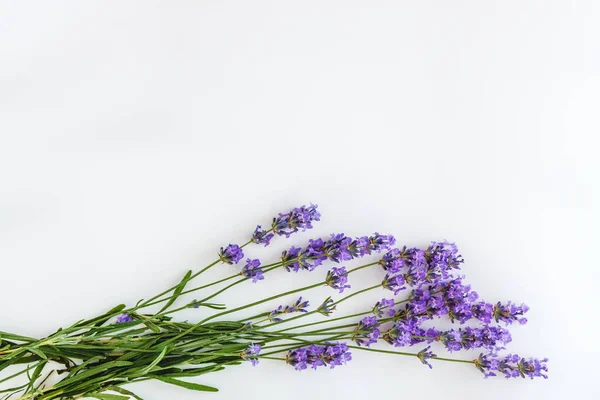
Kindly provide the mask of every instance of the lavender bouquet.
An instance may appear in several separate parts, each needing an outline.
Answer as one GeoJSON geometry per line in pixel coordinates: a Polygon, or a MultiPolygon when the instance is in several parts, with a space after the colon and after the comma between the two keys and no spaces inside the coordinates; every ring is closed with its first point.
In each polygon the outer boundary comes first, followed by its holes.
{"type": "Polygon", "coordinates": [[[156,380],[196,391],[217,392],[215,387],[189,382],[184,378],[204,375],[246,362],[256,365],[262,360],[285,363],[297,370],[339,367],[350,361],[352,351],[368,351],[414,358],[431,368],[431,361],[471,364],[487,377],[503,374],[507,378],[546,377],[547,359],[523,358],[515,354],[498,354],[512,339],[506,325],[526,323],[527,306],[500,302],[487,304],[457,273],[463,262],[455,244],[447,242],[433,242],[425,249],[397,247],[394,236],[376,233],[371,236],[352,238],[339,234],[309,240],[304,248],[293,247],[283,252],[279,261],[264,265],[257,259],[245,258],[243,249],[252,244],[268,246],[275,237],[287,237],[301,230],[306,232],[320,216],[316,205],[298,207],[273,219],[270,230],[257,226],[247,243],[242,245],[230,244],[221,248],[215,261],[196,272],[189,271],[178,284],[132,307],[119,305],[97,317],[79,321],[42,339],[0,332],[0,370],[18,370],[0,380],[2,384],[17,382],[16,386],[1,390],[5,399],[73,399],[85,397],[109,400],[142,399],[124,386],[134,382],[156,380]],[[316,283],[230,309],[212,299],[242,283],[259,284],[269,272],[281,268],[295,272],[313,272],[318,278],[316,283]],[[366,292],[383,289],[387,295],[375,304],[365,305],[364,311],[350,315],[332,316],[346,300],[366,292]],[[220,263],[244,265],[234,275],[201,286],[191,287],[192,280],[220,263]],[[346,294],[351,287],[351,274],[365,268],[383,269],[381,283],[346,294]],[[315,308],[311,308],[303,293],[325,284],[339,293],[339,299],[328,297],[315,308]],[[438,341],[451,353],[480,348],[481,354],[475,359],[437,357],[428,345],[438,341]],[[176,313],[189,308],[204,308],[214,311],[199,322],[179,322],[174,317],[176,313]],[[427,328],[425,322],[444,318],[465,327],[446,330],[427,328]],[[217,286],[221,288],[199,300],[183,301],[186,295],[217,286]],[[279,298],[302,293],[293,304],[263,307],[279,298]],[[319,321],[282,327],[286,324],[316,314],[323,315],[319,321]],[[364,257],[369,261],[351,270],[343,266],[343,262],[364,257]],[[380,342],[391,345],[390,350],[369,347],[380,342]],[[321,270],[328,261],[338,265],[325,272],[321,270]],[[415,352],[392,349],[418,346],[415,352]],[[239,312],[253,310],[254,315],[244,316],[239,312]]]}

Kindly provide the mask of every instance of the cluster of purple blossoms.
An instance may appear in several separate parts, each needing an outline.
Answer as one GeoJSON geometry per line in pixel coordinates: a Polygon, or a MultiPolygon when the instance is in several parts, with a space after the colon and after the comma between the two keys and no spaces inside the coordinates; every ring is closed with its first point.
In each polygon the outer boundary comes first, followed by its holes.
{"type": "Polygon", "coordinates": [[[277,217],[274,218],[271,226],[274,233],[278,235],[284,235],[287,237],[301,229],[305,231],[312,228],[312,221],[319,221],[321,215],[317,210],[317,205],[312,204],[309,206],[303,206],[293,209],[289,212],[284,214],[280,213],[277,217]]]}
{"type": "Polygon", "coordinates": [[[471,310],[472,316],[486,323],[490,323],[493,319],[497,322],[501,321],[510,326],[515,321],[522,325],[527,324],[527,318],[522,316],[530,309],[527,305],[523,304],[519,306],[510,302],[510,301],[504,306],[500,301],[495,305],[481,301],[472,305],[471,310]]]}
{"type": "Polygon", "coordinates": [[[474,328],[468,327],[456,330],[452,329],[441,333],[436,337],[449,351],[459,351],[463,349],[468,350],[479,348],[483,348],[494,351],[501,348],[512,341],[511,333],[504,328],[497,326],[484,326],[480,328],[474,328]]]}
{"type": "Polygon", "coordinates": [[[394,295],[398,295],[401,291],[406,289],[405,283],[404,279],[402,275],[394,275],[386,274],[382,283],[383,288],[392,291],[394,295]]]}
{"type": "Polygon", "coordinates": [[[328,271],[325,281],[326,285],[339,290],[339,293],[341,293],[347,288],[351,288],[351,286],[347,284],[348,280],[348,273],[345,267],[334,267],[328,271]]]}
{"type": "Polygon", "coordinates": [[[441,332],[433,328],[423,329],[416,320],[412,319],[407,321],[401,321],[394,323],[391,329],[384,334],[383,338],[389,343],[397,347],[411,346],[423,342],[431,343],[435,341],[441,342],[450,351],[470,350],[477,348],[483,348],[491,350],[499,349],[513,340],[509,331],[501,327],[495,326],[484,326],[480,328],[467,327],[463,329],[456,330],[452,329],[447,331],[441,332]]]}
{"type": "Polygon", "coordinates": [[[430,349],[430,345],[424,349],[418,352],[417,356],[422,363],[432,369],[432,365],[426,360],[428,360],[433,358],[434,359],[438,356],[432,352],[428,351],[430,349]]]}
{"type": "Polygon", "coordinates": [[[393,308],[395,305],[395,301],[392,299],[387,299],[383,298],[383,299],[377,302],[373,308],[373,312],[377,317],[381,318],[384,314],[384,310],[386,310],[385,314],[389,316],[393,316],[395,314],[395,310],[393,308]]]}
{"type": "Polygon", "coordinates": [[[515,354],[509,354],[501,359],[497,358],[496,354],[493,352],[485,355],[481,354],[474,362],[477,368],[484,374],[485,378],[492,376],[496,376],[495,372],[501,372],[506,378],[527,377],[532,379],[536,377],[542,377],[547,380],[548,376],[543,373],[548,371],[546,364],[548,360],[547,357],[541,360],[532,358],[527,359],[522,358],[515,354]]]}
{"type": "Polygon", "coordinates": [[[399,274],[405,266],[408,270],[402,274],[403,280],[410,286],[418,287],[426,283],[433,284],[451,277],[451,271],[455,269],[459,269],[463,260],[454,243],[444,242],[433,242],[426,250],[422,250],[415,248],[392,249],[385,254],[379,262],[385,271],[389,274],[399,274]]]}
{"type": "Polygon", "coordinates": [[[259,364],[259,359],[257,358],[261,351],[261,345],[259,344],[250,344],[240,355],[244,360],[249,361],[251,362],[253,366],[255,366],[259,364]]]}
{"type": "Polygon", "coordinates": [[[494,306],[493,311],[493,316],[496,322],[501,321],[509,325],[516,321],[520,324],[523,325],[527,323],[527,319],[521,316],[526,313],[529,309],[528,305],[523,304],[519,306],[513,304],[509,301],[506,305],[502,305],[500,301],[494,306]]]}
{"type": "Polygon", "coordinates": [[[364,318],[359,322],[354,331],[352,335],[352,340],[360,346],[364,345],[364,346],[368,347],[372,344],[376,343],[381,333],[379,326],[379,322],[375,316],[369,316],[364,318]]]}
{"type": "Polygon", "coordinates": [[[316,369],[321,366],[328,366],[333,369],[336,366],[344,365],[346,362],[351,360],[351,354],[348,350],[348,346],[344,343],[336,342],[338,343],[328,343],[323,346],[313,345],[306,347],[288,351],[286,358],[287,363],[295,367],[296,370],[302,370],[307,369],[309,365],[311,368],[316,369]]]}
{"type": "Polygon", "coordinates": [[[255,283],[259,281],[264,279],[263,272],[260,267],[261,263],[259,259],[252,259],[254,260],[248,258],[246,261],[247,263],[243,268],[241,272],[242,275],[249,279],[252,279],[252,282],[255,283]]]}
{"type": "Polygon", "coordinates": [[[269,232],[266,230],[262,229],[261,225],[257,225],[257,226],[251,238],[251,242],[258,244],[264,244],[266,248],[270,243],[270,241],[274,236],[274,234],[269,232]]]}
{"type": "Polygon", "coordinates": [[[431,319],[435,317],[448,316],[452,322],[458,321],[462,324],[474,317],[478,316],[472,312],[473,302],[478,299],[478,294],[471,290],[470,285],[463,285],[462,280],[458,278],[450,281],[443,282],[427,287],[423,287],[413,290],[410,299],[411,299],[404,308],[397,311],[394,317],[395,320],[414,318],[421,320],[431,319]]]}
{"type": "Polygon", "coordinates": [[[336,307],[335,303],[331,297],[328,297],[328,298],[324,300],[322,304],[318,307],[316,311],[322,315],[327,316],[327,317],[335,311],[336,307]]]}
{"type": "Polygon", "coordinates": [[[129,314],[127,313],[119,315],[116,319],[116,323],[125,323],[134,321],[134,318],[129,314]]]}
{"type": "Polygon", "coordinates": [[[397,347],[411,346],[426,341],[429,343],[436,341],[440,331],[431,328],[426,330],[420,327],[419,322],[415,319],[410,319],[408,320],[395,322],[391,328],[382,336],[385,341],[397,347]]]}
{"type": "Polygon", "coordinates": [[[243,258],[244,254],[240,246],[233,244],[229,244],[226,248],[221,247],[219,254],[219,259],[224,263],[232,264],[236,264],[243,258]]]}
{"type": "Polygon", "coordinates": [[[303,301],[301,296],[293,305],[288,305],[284,306],[280,305],[272,311],[267,315],[269,321],[274,322],[280,322],[283,320],[277,316],[281,315],[293,313],[297,312],[304,313],[308,312],[307,311],[306,307],[309,307],[309,301],[307,300],[303,301]]]}
{"type": "Polygon", "coordinates": [[[289,271],[293,271],[297,272],[302,269],[311,271],[324,262],[324,261],[329,260],[337,263],[358,258],[388,249],[395,243],[395,238],[390,235],[383,235],[376,233],[370,237],[364,236],[353,239],[342,234],[332,234],[329,239],[325,240],[321,239],[322,238],[309,240],[308,246],[304,249],[295,247],[283,252],[281,259],[285,264],[285,268],[289,271]]]}

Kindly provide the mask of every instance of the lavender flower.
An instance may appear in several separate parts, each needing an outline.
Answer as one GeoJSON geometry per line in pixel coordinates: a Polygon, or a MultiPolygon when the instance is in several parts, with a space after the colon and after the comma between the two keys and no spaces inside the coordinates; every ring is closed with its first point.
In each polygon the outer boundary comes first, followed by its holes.
{"type": "Polygon", "coordinates": [[[376,232],[375,231],[374,235],[369,238],[369,245],[367,248],[370,255],[372,250],[378,252],[389,249],[396,243],[395,237],[391,235],[383,235],[376,232]]]}
{"type": "Polygon", "coordinates": [[[429,265],[433,265],[441,271],[444,278],[448,278],[448,271],[455,269],[460,269],[460,264],[464,262],[462,255],[458,254],[458,250],[455,244],[445,241],[443,242],[432,242],[431,246],[426,250],[425,255],[429,265]]]}
{"type": "Polygon", "coordinates": [[[388,253],[382,261],[382,266],[390,272],[394,273],[404,266],[408,267],[408,271],[403,274],[404,280],[408,285],[417,287],[426,283],[435,284],[444,279],[452,278],[451,271],[459,268],[463,260],[454,244],[446,242],[434,242],[425,250],[421,250],[417,248],[409,248],[403,247],[401,250],[395,249],[388,253]]]}
{"type": "Polygon", "coordinates": [[[301,269],[310,269],[311,265],[307,261],[306,256],[300,251],[303,249],[292,246],[289,250],[282,252],[281,260],[284,265],[284,267],[288,272],[291,271],[297,272],[301,269]]]}
{"type": "Polygon", "coordinates": [[[404,279],[402,275],[393,275],[387,274],[382,282],[383,288],[394,292],[394,295],[398,295],[398,293],[406,288],[404,285],[404,279]]]}
{"type": "Polygon", "coordinates": [[[442,288],[443,296],[447,313],[453,323],[457,319],[461,324],[472,318],[472,303],[478,298],[478,294],[476,292],[472,291],[470,285],[463,285],[461,279],[456,279],[451,281],[442,288]]]}
{"type": "Polygon", "coordinates": [[[387,342],[397,347],[411,346],[426,341],[429,343],[438,340],[439,332],[432,328],[426,330],[420,327],[420,322],[416,319],[409,319],[407,320],[395,322],[392,327],[383,335],[383,339],[387,342]]]}
{"type": "Polygon", "coordinates": [[[381,260],[379,262],[384,270],[390,273],[395,274],[399,272],[404,267],[405,263],[400,250],[396,248],[394,248],[385,253],[381,260]]]}
{"type": "Polygon", "coordinates": [[[312,221],[320,221],[320,214],[317,210],[317,205],[311,205],[309,207],[303,206],[296,208],[285,214],[280,213],[278,217],[273,218],[272,227],[273,232],[278,235],[284,235],[287,237],[301,229],[305,231],[312,228],[312,221]]]}
{"type": "Polygon", "coordinates": [[[432,365],[426,360],[430,359],[435,358],[438,356],[429,351],[430,346],[429,346],[424,349],[418,352],[417,356],[422,363],[426,365],[431,369],[432,369],[432,365]]]}
{"type": "Polygon", "coordinates": [[[345,267],[333,267],[327,274],[325,282],[329,286],[335,289],[338,289],[341,294],[346,288],[350,288],[352,286],[347,285],[348,279],[348,274],[345,267]]]}
{"type": "Polygon", "coordinates": [[[296,370],[303,370],[310,366],[314,369],[316,369],[321,366],[328,366],[333,369],[336,366],[342,365],[351,360],[351,354],[348,350],[348,346],[344,343],[328,343],[324,346],[312,345],[306,347],[288,351],[286,358],[287,363],[295,367],[296,370]]]}
{"type": "Polygon", "coordinates": [[[511,333],[504,328],[496,326],[485,326],[481,328],[475,328],[467,327],[463,329],[454,330],[454,329],[444,332],[439,335],[439,339],[446,347],[450,351],[457,351],[462,349],[469,350],[477,348],[485,348],[493,351],[500,348],[512,341],[511,333]]]}
{"type": "Polygon", "coordinates": [[[244,360],[249,361],[251,362],[253,366],[255,366],[259,364],[259,359],[256,357],[260,354],[261,350],[261,345],[259,344],[250,344],[240,355],[244,360]]]}
{"type": "Polygon", "coordinates": [[[387,312],[386,312],[389,316],[393,316],[395,314],[395,310],[392,308],[396,305],[393,299],[387,299],[383,298],[382,300],[378,301],[375,305],[373,309],[373,313],[378,317],[380,318],[384,315],[383,311],[387,309],[387,312]]]}
{"type": "Polygon", "coordinates": [[[334,301],[329,296],[317,309],[316,311],[321,314],[328,317],[336,308],[335,304],[334,306],[334,301]]]}
{"type": "Polygon", "coordinates": [[[473,317],[473,302],[478,298],[478,294],[470,289],[470,285],[463,285],[461,279],[453,279],[453,280],[432,285],[427,288],[423,287],[412,290],[411,300],[402,312],[396,314],[396,319],[403,315],[410,315],[413,317],[425,317],[428,319],[448,315],[452,322],[458,321],[462,324],[473,317]]]}
{"type": "Polygon", "coordinates": [[[310,306],[308,300],[303,301],[301,296],[293,305],[287,305],[284,307],[281,305],[272,311],[267,315],[268,319],[272,322],[279,322],[283,320],[277,316],[287,314],[297,312],[306,313],[307,311],[306,307],[310,306]]]}
{"type": "Polygon", "coordinates": [[[483,353],[474,361],[476,368],[483,373],[485,378],[492,376],[496,376],[495,372],[503,373],[506,378],[522,377],[523,378],[528,377],[531,379],[538,377],[549,378],[543,373],[548,371],[546,364],[549,359],[545,358],[541,360],[532,358],[527,359],[521,358],[517,355],[510,354],[499,360],[496,353],[492,352],[485,355],[483,353]]]}
{"type": "Polygon", "coordinates": [[[375,251],[382,251],[388,249],[395,240],[392,235],[381,235],[377,233],[370,237],[364,236],[353,240],[343,234],[332,234],[328,240],[319,239],[310,239],[307,247],[303,249],[293,247],[282,253],[282,262],[287,263],[285,267],[288,271],[293,271],[297,272],[301,269],[311,271],[328,259],[329,260],[337,263],[344,261],[362,257],[375,251]]]}
{"type": "Polygon", "coordinates": [[[493,317],[494,310],[494,306],[492,304],[482,301],[472,305],[471,310],[473,317],[487,324],[491,322],[493,317]]]}
{"type": "Polygon", "coordinates": [[[493,310],[493,315],[496,322],[502,321],[509,325],[516,321],[523,325],[527,323],[527,319],[521,316],[529,310],[529,307],[524,304],[518,306],[514,304],[509,301],[506,305],[502,305],[500,301],[497,303],[493,310]]]}
{"type": "Polygon", "coordinates": [[[244,254],[242,250],[238,245],[234,244],[230,244],[225,248],[221,247],[219,254],[219,259],[224,263],[232,264],[236,264],[243,258],[244,254]]]}
{"type": "Polygon", "coordinates": [[[379,322],[375,316],[369,316],[364,318],[360,321],[356,327],[352,336],[352,340],[356,342],[359,346],[363,345],[368,347],[372,344],[377,342],[381,332],[379,328],[379,322]]]}
{"type": "Polygon", "coordinates": [[[254,260],[248,258],[246,261],[247,263],[242,270],[242,275],[249,279],[252,279],[252,282],[255,283],[259,281],[264,279],[263,272],[260,267],[261,263],[259,259],[252,259],[254,260]]]}
{"type": "Polygon", "coordinates": [[[134,318],[130,315],[127,313],[120,315],[116,318],[116,323],[125,323],[134,321],[134,318]]]}
{"type": "Polygon", "coordinates": [[[261,229],[261,225],[257,225],[257,226],[251,238],[251,241],[257,244],[264,244],[266,248],[270,243],[270,240],[274,237],[274,233],[268,233],[265,229],[261,229]]]}

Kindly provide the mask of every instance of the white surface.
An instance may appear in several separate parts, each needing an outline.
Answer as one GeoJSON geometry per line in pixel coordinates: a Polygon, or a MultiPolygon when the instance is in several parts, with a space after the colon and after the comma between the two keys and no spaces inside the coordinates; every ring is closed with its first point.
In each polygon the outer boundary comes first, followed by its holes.
{"type": "MultiPolygon", "coordinates": [[[[412,359],[354,352],[355,360],[346,367],[312,374],[265,361],[257,370],[246,365],[196,380],[221,388],[215,399],[258,398],[277,399],[442,396],[446,399],[589,398],[600,393],[592,378],[597,378],[597,291],[598,201],[600,177],[596,142],[600,86],[600,3],[592,1],[445,1],[113,2],[0,2],[0,318],[2,329],[37,336],[121,302],[132,303],[176,282],[187,268],[198,268],[212,260],[219,245],[243,241],[256,223],[267,223],[274,213],[310,201],[320,204],[323,218],[314,231],[275,245],[270,253],[253,247],[250,252],[266,259],[285,247],[333,231],[356,235],[377,231],[395,233],[402,244],[417,245],[444,238],[458,242],[466,261],[464,272],[479,293],[488,301],[511,299],[531,305],[528,326],[514,328],[510,350],[529,356],[549,356],[550,380],[485,380],[470,366],[436,364],[431,372],[412,359]]],[[[255,286],[247,285],[219,299],[233,304],[318,278],[314,275],[287,275],[282,272],[255,286]]],[[[194,399],[199,395],[156,383],[135,387],[145,399],[194,399]]],[[[233,267],[224,266],[212,276],[225,276],[233,267]]],[[[326,292],[306,295],[317,304],[326,292]]]]}

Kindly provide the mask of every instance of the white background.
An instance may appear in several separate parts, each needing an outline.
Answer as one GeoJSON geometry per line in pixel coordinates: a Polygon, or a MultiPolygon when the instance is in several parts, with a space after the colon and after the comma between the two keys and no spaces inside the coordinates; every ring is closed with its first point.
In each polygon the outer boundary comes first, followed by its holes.
{"type": "MultiPolygon", "coordinates": [[[[525,302],[531,307],[528,326],[515,326],[510,350],[526,356],[550,357],[550,380],[484,380],[472,366],[436,363],[431,371],[411,358],[356,352],[350,365],[334,370],[296,372],[288,366],[264,361],[258,369],[245,364],[195,381],[219,386],[221,393],[202,398],[229,399],[412,397],[459,399],[539,399],[590,398],[598,394],[597,340],[598,228],[599,171],[597,147],[600,76],[600,2],[564,1],[358,1],[0,2],[0,329],[30,335],[47,335],[55,329],[123,302],[130,304],[176,282],[188,268],[197,269],[213,260],[220,245],[245,241],[256,223],[268,224],[273,214],[310,201],[318,203],[324,217],[314,230],[264,249],[252,247],[247,252],[271,262],[284,247],[335,231],[358,236],[375,231],[395,233],[402,245],[425,246],[429,240],[455,240],[465,257],[464,274],[484,299],[525,302]]],[[[326,268],[307,274],[274,273],[259,285],[246,284],[218,299],[233,305],[323,278],[326,268]]],[[[195,399],[199,394],[155,382],[133,387],[146,399],[195,399]]],[[[355,287],[381,275],[374,269],[352,279],[355,287]]],[[[325,289],[305,294],[315,304],[332,292],[325,289]]],[[[228,276],[236,268],[222,265],[211,276],[228,276]]],[[[362,304],[352,303],[339,312],[359,310],[362,304]]],[[[363,301],[363,305],[384,295],[380,292],[363,301]]],[[[184,316],[195,321],[203,310],[184,316]]]]}

